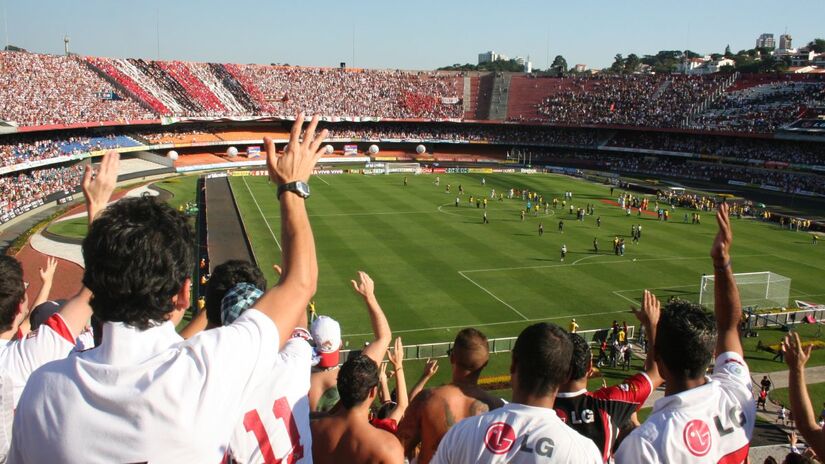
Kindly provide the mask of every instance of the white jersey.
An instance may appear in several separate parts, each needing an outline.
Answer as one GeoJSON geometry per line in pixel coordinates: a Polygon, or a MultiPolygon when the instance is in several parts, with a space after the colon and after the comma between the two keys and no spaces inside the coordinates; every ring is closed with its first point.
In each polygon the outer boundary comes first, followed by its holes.
{"type": "Polygon", "coordinates": [[[742,356],[733,352],[726,352],[717,357],[713,373],[707,383],[701,386],[657,400],[649,418],[623,441],[615,456],[616,463],[674,463],[678,462],[739,464],[746,461],[755,421],[756,413],[749,370],[742,356]]]}
{"type": "Polygon", "coordinates": [[[279,364],[270,372],[270,379],[257,387],[250,397],[250,403],[245,406],[246,411],[232,433],[227,454],[227,461],[241,463],[276,463],[281,462],[312,464],[312,445],[309,418],[309,408],[308,391],[310,387],[310,372],[313,351],[308,342],[302,338],[291,338],[281,352],[279,364]]]}
{"type": "Polygon", "coordinates": [[[101,346],[46,365],[32,375],[18,405],[9,462],[80,462],[89,463],[134,462],[171,463],[190,462],[219,463],[223,459],[232,432],[260,385],[269,380],[280,359],[277,350],[279,334],[272,320],[257,310],[249,309],[231,325],[203,332],[184,342],[170,321],[142,331],[121,323],[106,322],[103,327],[101,346]]]}
{"type": "Polygon", "coordinates": [[[13,395],[13,404],[16,406],[30,376],[36,369],[49,362],[67,357],[75,346],[75,339],[64,320],[59,314],[53,314],[36,330],[31,332],[21,339],[5,340],[0,340],[0,373],[10,381],[13,395]]]}
{"type": "Polygon", "coordinates": [[[436,464],[447,464],[470,463],[478,464],[509,463],[519,464],[528,463],[547,463],[603,464],[602,456],[593,441],[579,434],[560,420],[553,409],[511,403],[482,415],[464,419],[450,429],[441,441],[431,463],[436,464]]]}

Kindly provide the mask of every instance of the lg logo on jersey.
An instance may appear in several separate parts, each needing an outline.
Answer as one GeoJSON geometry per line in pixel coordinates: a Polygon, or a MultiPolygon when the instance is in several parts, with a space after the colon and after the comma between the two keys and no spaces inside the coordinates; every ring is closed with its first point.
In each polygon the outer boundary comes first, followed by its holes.
{"type": "MultiPolygon", "coordinates": [[[[516,441],[516,436],[515,432],[511,426],[503,422],[497,422],[490,425],[485,434],[485,447],[491,452],[495,454],[505,454],[511,450],[516,441]]],[[[537,439],[532,449],[528,443],[529,435],[525,435],[521,442],[519,452],[524,452],[547,457],[551,457],[554,449],[554,443],[550,438],[544,437],[537,439]]]]}
{"type": "MultiPolygon", "coordinates": [[[[688,422],[685,427],[683,433],[683,440],[689,452],[695,456],[701,457],[706,455],[710,450],[712,443],[712,437],[709,426],[702,420],[695,419],[688,422]]],[[[737,405],[728,410],[726,416],[714,416],[714,425],[721,438],[732,433],[738,428],[743,427],[747,421],[745,416],[740,407],[737,405]],[[723,425],[723,420],[727,423],[723,425]]]]}

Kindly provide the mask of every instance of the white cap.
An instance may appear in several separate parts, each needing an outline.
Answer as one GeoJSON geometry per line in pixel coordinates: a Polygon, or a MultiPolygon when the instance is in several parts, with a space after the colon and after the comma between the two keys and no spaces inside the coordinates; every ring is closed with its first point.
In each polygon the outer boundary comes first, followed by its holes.
{"type": "Polygon", "coordinates": [[[324,368],[337,366],[339,361],[339,353],[342,343],[340,326],[338,322],[327,316],[320,316],[311,324],[311,334],[315,344],[315,351],[320,357],[319,366],[324,368]]]}

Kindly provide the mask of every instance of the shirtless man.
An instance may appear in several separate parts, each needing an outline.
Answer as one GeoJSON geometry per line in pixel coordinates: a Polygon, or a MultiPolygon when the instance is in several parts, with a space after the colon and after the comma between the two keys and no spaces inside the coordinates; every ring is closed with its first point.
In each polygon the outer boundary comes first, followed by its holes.
{"type": "Polygon", "coordinates": [[[369,419],[370,407],[377,396],[379,381],[379,367],[370,357],[360,354],[346,361],[339,371],[338,386],[341,402],[335,413],[311,422],[313,440],[312,447],[313,461],[318,464],[353,463],[369,462],[374,463],[402,463],[404,459],[402,446],[395,436],[370,424],[369,419]]]}
{"type": "Polygon", "coordinates": [[[450,362],[452,366],[452,380],[450,384],[425,390],[414,398],[399,426],[398,437],[404,446],[405,453],[412,461],[417,445],[422,445],[416,461],[420,464],[428,464],[436,451],[441,440],[451,426],[468,417],[481,414],[504,405],[502,400],[491,396],[476,385],[483,368],[487,365],[489,358],[489,350],[486,336],[476,329],[468,328],[462,330],[457,334],[450,355],[450,362]]]}
{"type": "MultiPolygon", "coordinates": [[[[321,315],[312,325],[311,330],[312,336],[316,344],[316,350],[320,358],[318,365],[313,368],[310,380],[311,384],[309,392],[310,411],[329,411],[338,401],[338,394],[336,390],[336,386],[339,373],[339,352],[342,344],[339,324],[331,318],[321,315]]],[[[359,272],[359,282],[351,281],[354,290],[364,298],[368,311],[375,338],[362,352],[376,363],[381,363],[391,340],[391,332],[386,318],[376,298],[374,291],[374,282],[366,272],[359,272]]]]}

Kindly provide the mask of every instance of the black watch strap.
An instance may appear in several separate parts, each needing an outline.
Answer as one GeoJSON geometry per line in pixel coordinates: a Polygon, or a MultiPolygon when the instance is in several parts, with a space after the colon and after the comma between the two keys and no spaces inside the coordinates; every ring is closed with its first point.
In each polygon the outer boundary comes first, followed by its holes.
{"type": "Polygon", "coordinates": [[[308,192],[302,191],[299,185],[300,181],[295,181],[284,184],[278,186],[277,194],[277,198],[280,199],[281,195],[286,192],[292,192],[302,198],[306,199],[308,196],[308,192]]]}

